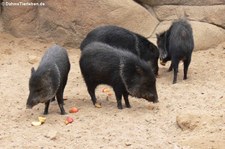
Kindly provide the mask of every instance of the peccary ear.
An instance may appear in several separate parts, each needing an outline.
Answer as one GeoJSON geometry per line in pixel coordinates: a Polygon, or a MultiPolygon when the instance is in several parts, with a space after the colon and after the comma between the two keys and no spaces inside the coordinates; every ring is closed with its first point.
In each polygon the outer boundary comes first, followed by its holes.
{"type": "Polygon", "coordinates": [[[31,73],[32,75],[35,71],[34,67],[32,67],[31,69],[31,73]]]}
{"type": "Polygon", "coordinates": [[[140,84],[140,80],[142,77],[140,76],[142,76],[144,72],[143,68],[140,68],[142,67],[136,64],[131,61],[127,61],[121,65],[121,69],[119,70],[122,72],[120,72],[122,80],[128,93],[132,95],[133,96],[139,96],[137,95],[138,93],[140,84]]]}

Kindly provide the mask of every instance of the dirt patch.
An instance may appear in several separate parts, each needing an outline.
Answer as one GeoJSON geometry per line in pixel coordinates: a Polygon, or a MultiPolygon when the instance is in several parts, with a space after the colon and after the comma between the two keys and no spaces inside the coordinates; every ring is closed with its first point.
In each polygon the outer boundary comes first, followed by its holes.
{"type": "Polygon", "coordinates": [[[0,143],[2,148],[44,148],[48,147],[57,148],[203,148],[223,148],[225,145],[225,105],[225,65],[224,61],[225,57],[225,51],[223,46],[208,50],[194,52],[188,75],[188,80],[183,81],[183,66],[180,64],[177,84],[172,85],[172,73],[167,72],[169,65],[168,63],[165,67],[161,66],[159,72],[160,76],[157,80],[157,88],[160,102],[156,104],[149,103],[143,99],[129,98],[132,108],[120,110],[117,109],[114,94],[107,98],[107,95],[101,91],[106,86],[99,86],[97,90],[97,95],[98,101],[102,103],[102,108],[95,108],[92,104],[81,75],[78,63],[81,52],[77,49],[68,49],[70,59],[72,67],[69,76],[68,85],[66,86],[65,95],[68,100],[65,101],[65,108],[68,114],[64,116],[59,114],[59,108],[56,102],[50,103],[49,113],[46,122],[42,125],[37,127],[31,126],[31,122],[37,120],[38,116],[42,115],[44,109],[44,105],[40,104],[36,106],[31,110],[27,110],[25,106],[29,91],[28,88],[28,82],[30,75],[31,67],[37,67],[42,55],[46,48],[50,47],[52,43],[47,44],[26,38],[19,39],[6,34],[1,34],[0,39],[1,43],[0,48],[0,103],[2,106],[0,113],[1,122],[0,137],[0,143]],[[177,116],[188,115],[194,115],[201,118],[200,125],[191,130],[189,129],[181,130],[176,121],[177,116]],[[63,122],[68,115],[73,118],[74,122],[67,125],[63,122]],[[69,113],[69,109],[74,106],[79,108],[79,112],[73,114],[69,113]]]}

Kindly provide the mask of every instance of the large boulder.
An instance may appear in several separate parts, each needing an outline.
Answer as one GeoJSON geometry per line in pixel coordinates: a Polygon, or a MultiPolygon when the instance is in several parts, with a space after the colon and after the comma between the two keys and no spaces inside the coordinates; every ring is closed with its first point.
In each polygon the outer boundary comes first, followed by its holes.
{"type": "MultiPolygon", "coordinates": [[[[194,21],[190,21],[191,27],[192,25],[194,40],[195,46],[194,50],[203,50],[215,47],[219,44],[225,41],[225,30],[224,30],[221,28],[211,24],[202,22],[194,21]]],[[[171,25],[172,22],[170,21],[164,21],[160,23],[153,34],[151,41],[152,40],[153,42],[156,37],[155,35],[158,33],[160,33],[167,30],[171,25]]]]}
{"type": "Polygon", "coordinates": [[[151,6],[166,5],[194,5],[201,6],[216,5],[225,4],[225,1],[223,0],[135,0],[144,4],[146,4],[151,6]]]}
{"type": "MultiPolygon", "coordinates": [[[[108,24],[112,24],[124,27],[141,34],[145,36],[150,36],[154,30],[158,23],[158,20],[153,16],[145,9],[137,4],[133,1],[129,0],[122,0],[124,1],[116,0],[113,1],[109,0],[95,0],[97,1],[89,0],[74,0],[76,1],[68,0],[55,1],[47,0],[43,2],[47,5],[45,6],[33,7],[29,6],[17,7],[4,7],[3,11],[4,25],[5,30],[18,37],[31,36],[37,36],[46,39],[53,39],[57,43],[65,46],[78,47],[81,41],[89,31],[98,26],[108,24]]],[[[36,2],[36,0],[22,0],[25,2],[36,2]]],[[[12,2],[16,2],[18,0],[12,0],[12,2]]]]}
{"type": "MultiPolygon", "coordinates": [[[[36,35],[37,31],[36,28],[37,30],[37,7],[27,6],[29,7],[21,6],[3,6],[2,9],[2,17],[3,25],[4,29],[13,35],[17,37],[30,36],[36,35]]],[[[36,0],[22,0],[19,2],[33,2],[36,0]]],[[[18,0],[11,0],[10,2],[14,3],[18,2],[18,0]]]]}
{"type": "Polygon", "coordinates": [[[216,47],[219,44],[225,41],[225,30],[221,28],[211,24],[207,23],[199,22],[195,21],[191,21],[192,29],[193,27],[193,32],[195,43],[195,49],[198,50],[205,50],[207,49],[216,47]]]}
{"type": "MultiPolygon", "coordinates": [[[[108,24],[121,26],[149,38],[155,43],[155,33],[168,29],[174,19],[185,17],[190,20],[194,31],[195,49],[205,49],[213,47],[220,43],[225,41],[225,17],[223,17],[225,10],[225,0],[175,0],[160,0],[162,1],[154,0],[122,0],[124,1],[116,0],[112,1],[108,0],[61,0],[56,2],[51,0],[46,0],[42,2],[46,5],[44,6],[19,6],[1,7],[0,22],[0,31],[4,30],[17,37],[35,37],[40,38],[44,41],[53,41],[63,46],[75,47],[79,47],[80,43],[89,31],[100,25],[106,25],[108,24]],[[144,4],[143,7],[138,4],[144,4]]],[[[20,2],[29,2],[36,3],[38,0],[20,0],[20,2]]],[[[18,2],[18,0],[12,0],[9,2],[18,2]]]]}
{"type": "Polygon", "coordinates": [[[225,5],[221,5],[205,6],[185,6],[169,5],[166,5],[162,6],[157,6],[153,8],[156,15],[159,20],[164,20],[162,21],[169,20],[173,20],[181,17],[185,17],[191,20],[210,23],[212,24],[215,24],[224,28],[225,28],[225,17],[223,16],[225,11],[225,5]]]}

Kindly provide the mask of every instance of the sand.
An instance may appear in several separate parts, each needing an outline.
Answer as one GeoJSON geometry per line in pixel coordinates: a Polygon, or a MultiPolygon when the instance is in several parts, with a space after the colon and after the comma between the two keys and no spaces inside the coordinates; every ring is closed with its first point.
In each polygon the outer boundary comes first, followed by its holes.
{"type": "Polygon", "coordinates": [[[107,86],[100,85],[96,91],[98,101],[102,103],[102,108],[96,108],[93,106],[81,75],[79,65],[80,50],[69,48],[68,51],[71,63],[71,69],[68,82],[65,91],[65,109],[68,115],[61,115],[57,102],[51,102],[49,109],[49,113],[46,117],[46,122],[40,126],[31,126],[31,122],[37,120],[42,115],[44,108],[44,104],[39,104],[32,109],[26,109],[26,101],[29,93],[28,84],[32,66],[36,68],[45,50],[53,44],[52,42],[46,43],[45,42],[28,38],[15,38],[5,33],[1,33],[0,40],[0,102],[1,106],[0,115],[1,120],[0,131],[0,148],[39,148],[75,148],[79,149],[104,148],[133,148],[137,149],[144,148],[148,149],[153,148],[190,149],[188,148],[201,149],[211,148],[222,149],[225,145],[225,65],[224,61],[225,57],[225,48],[224,44],[212,49],[194,52],[186,81],[182,80],[183,76],[183,64],[179,64],[178,83],[172,85],[172,72],[167,72],[169,63],[165,66],[160,66],[159,73],[159,78],[157,78],[157,87],[159,99],[159,103],[155,104],[145,101],[147,100],[129,97],[132,108],[128,109],[118,110],[116,106],[116,100],[111,88],[108,87],[113,94],[110,98],[100,90],[107,86]],[[74,122],[67,125],[64,122],[67,116],[73,117],[74,122]],[[80,111],[76,113],[69,113],[70,107],[77,107],[80,111]]]}

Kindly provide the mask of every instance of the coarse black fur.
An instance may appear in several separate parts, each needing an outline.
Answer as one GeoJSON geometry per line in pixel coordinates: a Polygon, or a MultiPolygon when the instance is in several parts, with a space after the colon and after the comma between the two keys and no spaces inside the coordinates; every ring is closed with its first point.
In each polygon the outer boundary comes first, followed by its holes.
{"type": "Polygon", "coordinates": [[[81,72],[85,81],[87,88],[92,100],[94,106],[96,102],[95,89],[99,84],[106,84],[112,86],[116,96],[118,109],[122,109],[122,105],[121,100],[123,95],[125,101],[126,107],[130,107],[128,98],[128,94],[140,98],[144,98],[149,101],[158,102],[158,97],[156,89],[156,81],[155,76],[150,66],[146,62],[142,60],[132,53],[125,50],[120,50],[103,43],[97,42],[92,42],[84,48],[81,55],[80,62],[80,66],[81,72]]]}
{"type": "Polygon", "coordinates": [[[171,26],[168,30],[158,35],[157,36],[157,44],[160,52],[160,56],[161,64],[164,65],[167,61],[171,60],[171,65],[169,69],[169,71],[174,70],[174,74],[173,83],[176,83],[177,81],[178,66],[180,61],[182,60],[184,64],[184,75],[183,80],[187,79],[187,73],[189,65],[191,61],[192,52],[194,47],[194,41],[193,37],[192,28],[190,24],[185,20],[184,19],[180,19],[175,21],[174,21],[171,26]]]}
{"type": "Polygon", "coordinates": [[[149,63],[150,63],[155,74],[158,75],[158,65],[159,51],[157,47],[147,39],[141,35],[138,34],[130,31],[124,28],[116,26],[108,25],[109,26],[104,26],[98,27],[88,33],[84,40],[82,42],[79,49],[83,50],[85,46],[92,42],[101,42],[117,48],[120,49],[129,51],[133,53],[149,63]]]}
{"type": "Polygon", "coordinates": [[[48,49],[45,53],[36,71],[32,67],[31,72],[31,76],[29,82],[29,87],[30,93],[27,102],[27,108],[31,108],[39,103],[45,103],[45,107],[44,114],[48,114],[48,110],[49,106],[51,100],[56,98],[58,102],[59,107],[61,111],[61,114],[66,114],[66,113],[63,107],[64,102],[63,99],[64,88],[65,88],[67,82],[68,74],[70,70],[70,64],[68,56],[66,49],[63,48],[57,45],[54,45],[48,49]]]}

